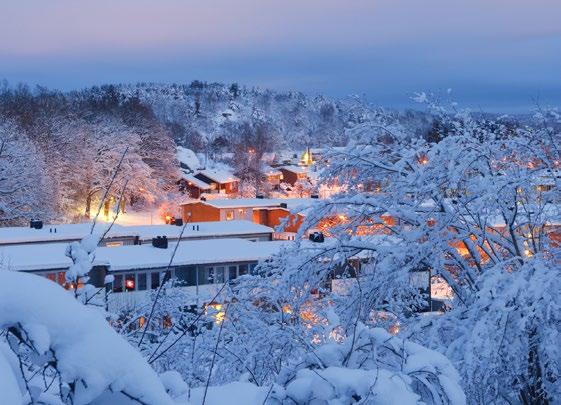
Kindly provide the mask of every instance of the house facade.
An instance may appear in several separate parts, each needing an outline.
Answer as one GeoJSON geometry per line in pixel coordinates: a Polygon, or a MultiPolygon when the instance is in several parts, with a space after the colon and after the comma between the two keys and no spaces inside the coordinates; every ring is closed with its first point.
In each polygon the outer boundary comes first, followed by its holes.
{"type": "Polygon", "coordinates": [[[319,200],[311,198],[277,199],[255,198],[249,198],[247,199],[211,200],[203,201],[190,201],[182,204],[182,216],[185,221],[194,221],[199,222],[212,221],[227,222],[241,219],[246,220],[250,220],[256,224],[263,225],[270,228],[275,228],[285,221],[286,223],[285,232],[297,232],[302,222],[305,215],[303,211],[319,200]],[[298,211],[298,213],[291,213],[292,209],[298,211]]]}
{"type": "MultiPolygon", "coordinates": [[[[118,310],[145,302],[151,290],[157,289],[165,280],[173,278],[177,286],[181,288],[191,297],[193,303],[205,303],[211,298],[210,294],[226,282],[253,272],[260,261],[268,259],[282,248],[285,242],[255,242],[239,239],[206,239],[180,242],[170,266],[171,255],[176,247],[171,243],[168,248],[158,248],[151,245],[127,246],[116,248],[97,248],[89,280],[95,287],[106,289],[105,299],[110,310],[118,310]],[[112,282],[105,284],[106,276],[112,276],[112,282]]],[[[9,260],[8,270],[23,271],[43,276],[68,288],[74,288],[66,282],[65,273],[72,263],[65,253],[67,244],[42,244],[27,246],[11,246],[0,249],[3,256],[9,260]]]]}

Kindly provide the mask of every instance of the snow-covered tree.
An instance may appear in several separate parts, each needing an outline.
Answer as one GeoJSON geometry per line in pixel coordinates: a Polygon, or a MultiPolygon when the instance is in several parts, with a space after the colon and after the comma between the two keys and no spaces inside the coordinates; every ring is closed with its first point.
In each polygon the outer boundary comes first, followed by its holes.
{"type": "MultiPolygon", "coordinates": [[[[346,187],[342,193],[307,210],[301,233],[320,228],[328,239],[322,244],[300,239],[292,249],[279,255],[262,269],[266,281],[261,288],[272,294],[269,299],[279,307],[288,304],[295,313],[302,313],[308,305],[313,305],[313,313],[319,314],[332,306],[340,317],[342,326],[347,329],[358,320],[366,324],[399,327],[424,343],[431,332],[446,332],[454,329],[476,331],[480,335],[469,335],[459,351],[469,347],[471,355],[452,357],[464,379],[470,402],[506,401],[518,398],[539,402],[554,397],[555,373],[559,362],[558,353],[546,349],[550,340],[527,325],[512,337],[518,344],[503,344],[501,355],[521,359],[515,370],[508,371],[497,362],[474,361],[480,352],[497,348],[493,333],[493,318],[486,319],[490,297],[495,297],[494,306],[504,308],[512,298],[482,294],[487,279],[506,286],[523,278],[532,284],[531,291],[551,290],[553,281],[544,277],[528,277],[528,268],[553,268],[558,218],[560,143],[559,123],[550,124],[544,117],[556,119],[555,113],[543,112],[536,117],[540,120],[536,125],[512,127],[501,120],[492,121],[432,105],[431,111],[449,131],[435,144],[411,134],[390,116],[380,115],[376,125],[371,121],[350,134],[354,142],[344,151],[333,151],[324,172],[325,181],[336,179],[346,187]],[[447,329],[429,325],[423,330],[416,312],[427,309],[428,274],[446,282],[453,292],[450,312],[435,319],[450,320],[447,329]],[[509,399],[491,389],[479,397],[480,389],[490,384],[509,390],[509,399]]],[[[451,332],[447,340],[430,338],[432,347],[445,352],[456,335],[451,332]]],[[[534,325],[531,315],[519,303],[512,309],[522,315],[521,324],[534,325]]],[[[558,323],[553,316],[548,325],[548,336],[558,336],[558,323]]]]}
{"type": "Polygon", "coordinates": [[[0,224],[6,225],[15,224],[21,224],[32,218],[42,218],[51,214],[51,197],[48,192],[47,181],[43,175],[44,165],[42,154],[15,123],[7,120],[0,119],[0,224]]]}

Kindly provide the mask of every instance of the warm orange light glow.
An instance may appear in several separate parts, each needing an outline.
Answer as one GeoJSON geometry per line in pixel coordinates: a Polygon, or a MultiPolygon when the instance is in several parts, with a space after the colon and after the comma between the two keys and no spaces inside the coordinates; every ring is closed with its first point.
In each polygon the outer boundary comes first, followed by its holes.
{"type": "Polygon", "coordinates": [[[397,324],[394,324],[389,327],[389,331],[392,335],[396,335],[397,334],[400,332],[400,325],[396,323],[397,324]]]}
{"type": "Polygon", "coordinates": [[[429,160],[427,156],[425,155],[421,155],[418,160],[419,164],[424,165],[428,164],[429,162],[429,160]]]}
{"type": "Polygon", "coordinates": [[[223,309],[223,305],[218,303],[211,303],[206,306],[206,310],[205,313],[213,318],[216,325],[220,325],[225,319],[225,311],[221,310],[223,309]],[[209,315],[209,309],[211,309],[211,313],[209,315]]]}

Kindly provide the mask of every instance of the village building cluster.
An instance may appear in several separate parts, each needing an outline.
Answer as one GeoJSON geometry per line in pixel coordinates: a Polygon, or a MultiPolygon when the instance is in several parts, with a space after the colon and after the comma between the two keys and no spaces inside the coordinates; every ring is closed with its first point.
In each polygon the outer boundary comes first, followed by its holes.
{"type": "MultiPolygon", "coordinates": [[[[149,292],[159,287],[166,280],[172,279],[189,294],[193,305],[206,305],[222,284],[244,275],[253,273],[259,262],[266,260],[300,236],[310,243],[329,243],[330,227],[344,224],[347,219],[343,213],[331,213],[318,219],[316,227],[303,234],[300,229],[307,216],[322,199],[322,195],[315,193],[303,197],[292,194],[271,198],[260,195],[250,198],[242,198],[238,193],[240,179],[227,166],[208,168],[202,167],[196,155],[188,149],[179,148],[178,155],[183,176],[178,185],[186,195],[173,216],[166,216],[166,225],[137,225],[127,226],[114,223],[108,231],[105,224],[98,224],[93,230],[94,235],[103,236],[93,259],[93,268],[90,272],[91,283],[104,291],[105,304],[113,310],[136,305],[146,299],[149,292]]],[[[92,231],[92,223],[70,224],[45,224],[41,221],[31,221],[30,227],[0,228],[0,261],[9,269],[34,273],[72,289],[65,275],[72,263],[66,254],[67,244],[80,241],[92,231]]],[[[321,150],[307,149],[298,159],[298,153],[287,156],[268,154],[264,157],[267,161],[264,179],[277,188],[283,183],[294,186],[303,180],[312,183],[318,179],[314,159],[323,160],[321,150]]],[[[386,243],[393,227],[397,225],[397,219],[386,213],[357,227],[356,234],[376,239],[378,243],[386,243]]],[[[449,291],[440,283],[431,283],[430,274],[421,284],[435,302],[449,297],[449,291]]],[[[550,240],[561,243],[561,220],[547,227],[550,240]]],[[[382,193],[382,183],[374,179],[371,184],[365,184],[362,193],[382,193]]],[[[369,264],[367,258],[355,257],[350,260],[351,267],[358,271],[369,264]]],[[[340,291],[344,289],[345,281],[334,277],[329,287],[340,291]]],[[[499,230],[505,227],[498,219],[489,218],[493,228],[499,230]]],[[[536,192],[552,186],[537,178],[536,192]]],[[[460,243],[456,248],[463,255],[467,247],[460,243]]],[[[462,190],[446,190],[451,197],[462,190]]],[[[418,209],[434,209],[422,203],[418,209]]]]}

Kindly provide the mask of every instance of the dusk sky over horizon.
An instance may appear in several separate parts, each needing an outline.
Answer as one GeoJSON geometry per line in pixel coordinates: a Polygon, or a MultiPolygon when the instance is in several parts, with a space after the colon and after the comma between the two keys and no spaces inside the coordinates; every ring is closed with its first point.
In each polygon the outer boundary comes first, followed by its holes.
{"type": "Polygon", "coordinates": [[[494,111],[521,111],[531,107],[537,97],[544,104],[561,106],[561,2],[557,0],[483,0],[461,1],[439,0],[340,0],[229,1],[225,0],[112,0],[83,1],[69,0],[0,0],[0,79],[6,79],[12,84],[23,82],[67,90],[105,83],[130,83],[139,81],[188,83],[193,80],[231,82],[280,90],[294,90],[337,97],[353,94],[365,95],[372,103],[396,107],[412,106],[409,99],[415,91],[444,92],[448,87],[453,89],[453,97],[462,105],[494,111]]]}

